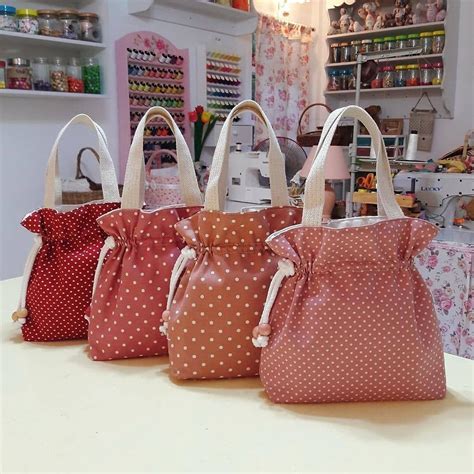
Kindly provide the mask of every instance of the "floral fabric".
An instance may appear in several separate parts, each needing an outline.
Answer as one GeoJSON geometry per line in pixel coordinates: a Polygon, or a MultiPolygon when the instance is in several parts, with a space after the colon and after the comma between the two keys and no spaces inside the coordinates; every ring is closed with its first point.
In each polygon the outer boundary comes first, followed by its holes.
{"type": "MultiPolygon", "coordinates": [[[[299,117],[308,104],[310,71],[309,66],[309,50],[312,42],[311,33],[311,28],[287,23],[268,16],[260,15],[257,31],[256,54],[255,60],[256,78],[256,101],[261,105],[272,124],[277,136],[291,137],[295,138],[299,117]]],[[[259,121],[256,130],[258,140],[266,138],[265,132],[259,121]]]]}
{"type": "Polygon", "coordinates": [[[444,351],[470,359],[474,359],[474,245],[442,242],[433,241],[416,259],[416,264],[432,294],[444,345],[444,351]]]}

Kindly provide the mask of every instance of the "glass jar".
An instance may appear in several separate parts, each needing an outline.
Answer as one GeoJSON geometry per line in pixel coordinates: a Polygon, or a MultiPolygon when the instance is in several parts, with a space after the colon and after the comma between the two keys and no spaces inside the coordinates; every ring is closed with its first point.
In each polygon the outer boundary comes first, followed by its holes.
{"type": "Polygon", "coordinates": [[[432,85],[432,68],[431,64],[427,63],[425,63],[420,65],[420,85],[426,86],[427,85],[432,85]]]}
{"type": "Polygon", "coordinates": [[[384,37],[384,49],[387,50],[391,50],[396,49],[396,40],[394,36],[386,36],[388,37],[384,37]]]}
{"type": "Polygon", "coordinates": [[[31,9],[17,9],[17,31],[21,33],[36,35],[39,31],[39,24],[37,14],[37,10],[31,9]]]}
{"type": "Polygon", "coordinates": [[[355,40],[351,42],[351,61],[357,61],[357,57],[361,50],[362,41],[358,40],[355,40]]]}
{"type": "Polygon", "coordinates": [[[420,46],[420,37],[419,33],[411,33],[413,34],[409,34],[408,37],[407,46],[410,48],[415,48],[420,46]]]}
{"type": "Polygon", "coordinates": [[[336,91],[341,89],[340,75],[339,71],[335,70],[332,70],[328,72],[329,79],[327,89],[329,91],[336,91]]]}
{"type": "Polygon", "coordinates": [[[16,8],[8,5],[0,5],[0,30],[15,32],[17,31],[16,17],[16,8]]]}
{"type": "Polygon", "coordinates": [[[372,89],[379,89],[383,87],[383,72],[380,70],[379,70],[376,75],[374,79],[372,80],[370,85],[372,89]]]}
{"type": "Polygon", "coordinates": [[[56,57],[58,58],[54,58],[50,66],[50,70],[51,90],[59,92],[68,92],[68,85],[67,81],[66,68],[63,62],[62,58],[56,57]]]}
{"type": "Polygon", "coordinates": [[[407,47],[408,41],[408,36],[406,35],[400,35],[396,36],[396,49],[402,49],[407,47]]]}
{"type": "Polygon", "coordinates": [[[50,91],[51,89],[49,64],[48,63],[48,59],[44,57],[38,57],[33,60],[32,66],[33,82],[33,89],[38,90],[46,91],[50,91]]]}
{"type": "Polygon", "coordinates": [[[442,61],[438,63],[434,63],[432,66],[432,73],[433,71],[432,78],[432,85],[441,85],[443,81],[443,74],[444,70],[442,61]]]}
{"type": "Polygon", "coordinates": [[[5,89],[6,87],[6,65],[5,61],[0,60],[0,89],[5,89]]]}
{"type": "Polygon", "coordinates": [[[341,48],[339,45],[339,43],[332,43],[330,47],[331,51],[331,63],[340,63],[341,61],[341,48]]]}
{"type": "Polygon", "coordinates": [[[433,33],[431,32],[424,32],[420,33],[420,42],[422,49],[422,50],[421,54],[426,55],[431,54],[432,50],[433,38],[433,33]]]}
{"type": "Polygon", "coordinates": [[[7,88],[12,89],[32,90],[31,71],[30,62],[28,59],[20,58],[9,58],[7,62],[7,88]]]}
{"type": "Polygon", "coordinates": [[[415,86],[419,86],[420,84],[420,79],[419,68],[418,64],[410,64],[406,66],[408,67],[407,68],[406,85],[409,87],[415,86]]]}
{"type": "Polygon", "coordinates": [[[351,70],[349,69],[345,69],[340,71],[340,89],[343,90],[348,90],[349,88],[351,75],[351,70]]]}
{"type": "Polygon", "coordinates": [[[66,71],[67,75],[68,87],[68,91],[74,93],[84,93],[84,84],[82,78],[82,68],[79,59],[72,57],[69,61],[66,71]]]}
{"type": "Polygon", "coordinates": [[[101,94],[101,74],[100,67],[95,58],[87,58],[84,63],[83,70],[84,92],[91,94],[101,94]]]}
{"type": "Polygon", "coordinates": [[[398,65],[396,66],[395,67],[395,87],[405,87],[406,85],[407,66],[405,65],[398,65]]]}
{"type": "Polygon", "coordinates": [[[349,43],[340,43],[341,53],[341,62],[347,62],[351,61],[351,47],[349,43]]]}
{"type": "Polygon", "coordinates": [[[383,84],[382,88],[390,88],[394,87],[395,77],[395,67],[390,65],[389,65],[382,67],[383,75],[383,79],[382,77],[383,84]]]}
{"type": "Polygon", "coordinates": [[[38,10],[39,33],[40,35],[57,37],[61,36],[62,32],[61,24],[58,19],[57,12],[54,10],[38,10]]]}
{"type": "Polygon", "coordinates": [[[373,41],[373,51],[376,52],[380,52],[384,50],[384,38],[375,38],[373,41]]]}
{"type": "Polygon", "coordinates": [[[101,29],[98,15],[94,13],[86,12],[80,12],[79,15],[80,35],[80,39],[86,41],[97,42],[101,42],[101,29]]]}
{"type": "Polygon", "coordinates": [[[433,32],[432,53],[435,54],[440,54],[443,52],[445,43],[445,31],[441,30],[439,31],[435,31],[433,32]]]}
{"type": "Polygon", "coordinates": [[[361,51],[363,54],[368,53],[373,51],[373,40],[371,39],[364,39],[363,41],[362,39],[361,51]]]}
{"type": "Polygon", "coordinates": [[[78,11],[74,9],[66,9],[58,11],[58,16],[62,31],[60,35],[64,38],[77,40],[79,38],[79,22],[78,11]]]}

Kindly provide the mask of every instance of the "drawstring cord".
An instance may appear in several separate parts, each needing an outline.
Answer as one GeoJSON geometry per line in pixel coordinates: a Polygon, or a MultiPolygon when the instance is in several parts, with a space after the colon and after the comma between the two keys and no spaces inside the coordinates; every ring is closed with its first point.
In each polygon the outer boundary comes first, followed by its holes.
{"type": "Polygon", "coordinates": [[[30,277],[33,266],[37,255],[42,246],[42,237],[38,234],[34,234],[34,242],[26,261],[22,281],[22,285],[20,294],[19,303],[16,311],[12,315],[12,320],[19,323],[21,325],[25,324],[28,313],[26,306],[26,295],[30,277]]]}
{"type": "Polygon", "coordinates": [[[293,276],[295,273],[294,263],[289,260],[283,259],[278,262],[278,270],[275,274],[270,284],[265,304],[260,320],[259,325],[254,328],[252,332],[252,342],[254,346],[258,348],[265,347],[268,345],[268,340],[271,333],[271,328],[269,321],[270,314],[282,282],[286,277],[293,276]]]}
{"type": "Polygon", "coordinates": [[[194,249],[187,246],[181,250],[181,253],[177,259],[173,268],[170,280],[170,285],[166,308],[162,315],[163,323],[159,328],[162,335],[167,336],[168,324],[170,317],[170,309],[175,293],[178,282],[187,265],[188,261],[196,259],[196,253],[194,249]]]}

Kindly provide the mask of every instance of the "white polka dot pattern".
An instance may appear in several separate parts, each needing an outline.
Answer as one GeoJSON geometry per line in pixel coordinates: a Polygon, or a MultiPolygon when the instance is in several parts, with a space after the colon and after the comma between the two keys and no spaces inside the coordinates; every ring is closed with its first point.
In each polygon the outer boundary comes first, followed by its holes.
{"type": "Polygon", "coordinates": [[[430,293],[413,264],[413,257],[423,249],[436,234],[434,226],[421,220],[402,218],[354,228],[296,227],[270,237],[267,243],[277,254],[294,262],[297,273],[283,282],[270,315],[271,333],[267,347],[262,349],[260,375],[266,391],[272,402],[293,403],[438,399],[444,397],[446,389],[442,345],[430,293]]]}
{"type": "Polygon", "coordinates": [[[151,212],[128,209],[119,209],[104,216],[98,222],[106,233],[114,238],[115,246],[109,253],[102,267],[92,301],[90,311],[89,342],[92,360],[108,360],[163,355],[167,354],[167,340],[159,333],[159,328],[162,323],[161,315],[166,306],[166,301],[172,268],[185,243],[174,228],[176,223],[198,211],[199,207],[161,209],[151,212]]]}
{"type": "Polygon", "coordinates": [[[168,342],[172,377],[182,379],[201,379],[228,378],[258,375],[260,350],[253,347],[251,340],[251,330],[257,322],[264,303],[266,292],[272,276],[277,266],[277,257],[265,244],[265,240],[273,231],[301,222],[301,209],[283,207],[263,209],[257,212],[239,213],[226,213],[218,211],[203,211],[177,224],[176,228],[184,237],[188,245],[196,250],[197,259],[189,263],[180,281],[171,306],[168,333],[168,342]]]}
{"type": "Polygon", "coordinates": [[[48,208],[43,208],[33,212],[24,218],[22,225],[31,232],[42,235],[42,245],[36,257],[29,280],[26,298],[26,307],[28,311],[26,322],[22,327],[23,338],[27,341],[57,341],[87,338],[87,323],[84,318],[84,313],[90,304],[94,274],[100,250],[106,237],[105,233],[100,229],[96,221],[99,216],[118,207],[118,203],[94,203],[82,206],[67,212],[61,212],[48,208]]]}

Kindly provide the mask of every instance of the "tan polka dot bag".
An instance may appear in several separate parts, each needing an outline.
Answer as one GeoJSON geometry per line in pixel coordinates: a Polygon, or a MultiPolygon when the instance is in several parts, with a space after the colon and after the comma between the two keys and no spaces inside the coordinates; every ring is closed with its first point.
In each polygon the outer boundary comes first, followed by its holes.
{"type": "Polygon", "coordinates": [[[169,113],[161,107],[151,107],[138,124],[129,153],[125,176],[121,208],[108,213],[99,219],[99,225],[108,236],[102,249],[95,275],[88,336],[92,360],[108,360],[161,355],[167,354],[167,340],[160,333],[161,316],[166,304],[170,276],[173,266],[185,244],[174,228],[177,222],[188,217],[200,209],[202,201],[191,156],[183,136],[169,113]],[[176,141],[179,178],[184,205],[175,205],[149,210],[142,209],[144,198],[145,168],[143,154],[143,142],[144,130],[148,122],[159,117],[163,118],[174,134],[176,141]]]}
{"type": "Polygon", "coordinates": [[[205,198],[204,210],[177,224],[176,228],[186,241],[187,245],[173,271],[167,310],[164,314],[165,323],[163,329],[168,335],[171,376],[182,379],[204,379],[253,376],[258,374],[260,349],[253,347],[250,336],[252,327],[257,323],[271,278],[276,269],[276,256],[265,244],[266,237],[276,230],[300,222],[301,210],[288,206],[288,199],[283,157],[270,124],[260,107],[254,101],[245,101],[234,108],[225,122],[215,151],[205,198]],[[250,212],[222,212],[227,180],[227,169],[230,133],[233,120],[239,113],[249,111],[256,115],[267,127],[270,139],[269,166],[272,194],[272,207],[250,212]]]}
{"type": "Polygon", "coordinates": [[[259,325],[253,331],[254,346],[262,347],[260,374],[266,392],[272,401],[283,403],[313,403],[392,400],[427,400],[443,398],[446,390],[443,351],[437,322],[430,293],[413,263],[414,257],[436,236],[436,228],[425,221],[405,217],[395,200],[386,150],[376,124],[362,108],[351,106],[332,112],[325,125],[315,161],[307,179],[302,224],[273,233],[266,242],[280,258],[278,271],[273,278],[259,325]],[[369,131],[376,149],[379,217],[367,217],[336,220],[322,227],[322,216],[324,200],[324,166],[329,146],[339,121],[345,117],[353,117],[361,121],[369,131]]]}

